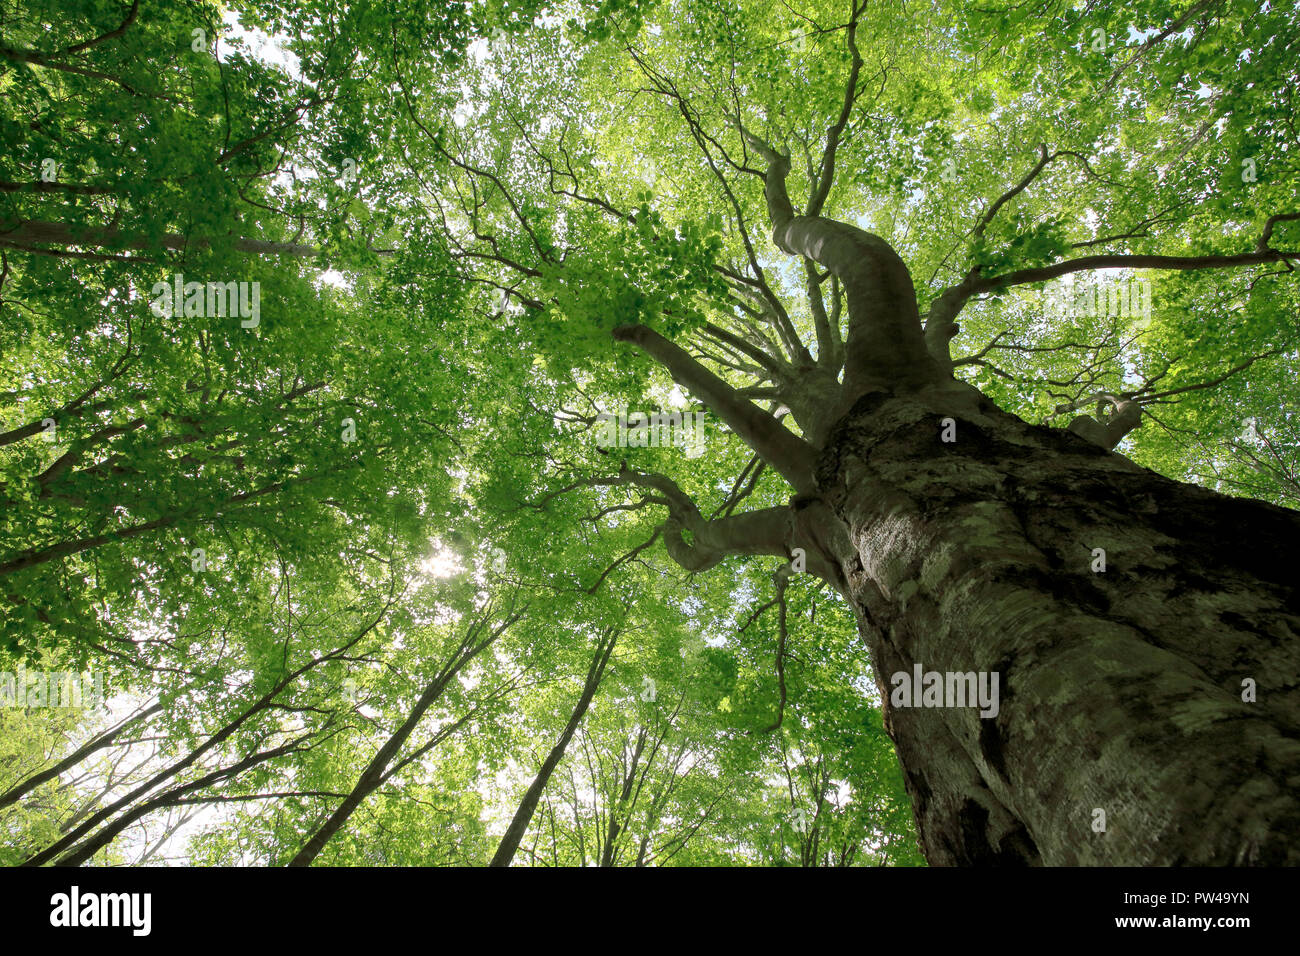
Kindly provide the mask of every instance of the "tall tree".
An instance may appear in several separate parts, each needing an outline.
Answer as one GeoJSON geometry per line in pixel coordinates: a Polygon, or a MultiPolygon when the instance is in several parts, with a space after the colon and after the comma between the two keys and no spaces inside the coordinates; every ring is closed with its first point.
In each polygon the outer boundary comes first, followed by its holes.
{"type": "Polygon", "coordinates": [[[505,867],[510,865],[531,823],[539,801],[598,690],[618,638],[618,630],[612,629],[602,634],[598,642],[579,696],[568,721],[524,794],[490,863],[493,867],[505,867]]]}
{"type": "Polygon", "coordinates": [[[519,80],[498,124],[432,143],[449,180],[477,184],[448,255],[491,270],[525,310],[511,331],[556,358],[555,376],[582,354],[607,399],[646,380],[600,338],[632,346],[696,399],[782,483],[788,502],[741,512],[729,498],[713,512],[673,475],[628,464],[556,469],[557,488],[623,488],[633,501],[662,509],[666,550],[686,570],[703,571],[734,555],[794,559],[835,588],[855,611],[906,778],[931,863],[1276,863],[1300,860],[1300,807],[1289,784],[1300,765],[1295,692],[1300,664],[1295,512],[1169,480],[1114,451],[1140,425],[1219,384],[1296,354],[1293,271],[1297,198],[1286,174],[1296,140],[1254,90],[1294,83],[1293,12],[1250,18],[1245,39],[1223,39],[1244,25],[1240,4],[1201,4],[1177,14],[1117,4],[1101,9],[916,14],[898,6],[810,5],[795,19],[741,5],[677,5],[679,17],[614,26],[570,81],[587,99],[572,120],[551,92],[517,75],[533,50],[490,66],[519,80]],[[1025,288],[1102,269],[1157,284],[1170,301],[1152,316],[1127,287],[1113,317],[1153,341],[1110,350],[1096,310],[1075,305],[1055,328],[1023,306],[997,309],[1025,288]],[[987,357],[1074,349],[1094,355],[1072,379],[1048,366],[1040,391],[1069,427],[1046,427],[973,371],[1015,379],[987,357]],[[998,675],[1003,690],[999,712],[891,704],[891,677],[923,669],[998,675]],[[1206,307],[1227,281],[1245,332],[1206,337],[1187,329],[1182,306],[1206,307]],[[908,133],[913,149],[934,150],[932,181],[881,197],[908,133]],[[1174,36],[1186,26],[1188,49],[1232,79],[1190,101],[1174,36]],[[1225,129],[1216,141],[1157,133],[1191,113],[1225,129]],[[1051,72],[1094,99],[1068,108],[1038,85],[1051,72]],[[607,172],[610,150],[641,150],[642,166],[621,177],[607,172]],[[1034,36],[996,60],[979,55],[989,37],[1034,36]],[[1114,22],[1129,14],[1151,25],[1139,42],[1114,36],[1114,22]],[[776,53],[793,33],[815,45],[819,60],[776,53]],[[924,38],[927,57],[911,63],[897,55],[905,37],[924,38]],[[554,212],[531,205],[529,179],[549,184],[554,212]],[[1212,233],[1197,203],[1240,224],[1212,233]],[[986,339],[961,348],[961,317],[986,339]],[[509,253],[492,234],[499,226],[516,237],[509,253]],[[981,130],[972,117],[991,109],[996,121],[981,130]],[[701,207],[727,217],[721,235],[701,207]],[[1159,174],[1134,173],[1134,154],[1159,174]],[[1092,323],[1081,346],[1067,334],[1092,323]]]}

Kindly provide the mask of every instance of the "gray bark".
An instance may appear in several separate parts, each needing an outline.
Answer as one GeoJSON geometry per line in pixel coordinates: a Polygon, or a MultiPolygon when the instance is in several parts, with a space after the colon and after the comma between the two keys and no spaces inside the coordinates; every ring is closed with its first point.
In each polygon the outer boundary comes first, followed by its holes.
{"type": "Polygon", "coordinates": [[[923,849],[931,864],[1300,864],[1300,614],[1300,515],[1259,502],[1230,498],[1157,476],[1109,450],[1140,421],[1139,404],[1120,401],[1104,421],[1079,415],[1066,432],[1028,425],[953,378],[949,346],[962,305],[978,292],[1113,265],[1182,270],[1242,266],[1295,257],[1269,248],[1272,225],[1296,215],[1272,216],[1254,252],[1231,256],[1091,256],[985,278],[977,268],[937,298],[922,329],[908,270],[886,241],[854,226],[821,217],[819,201],[797,217],[785,188],[790,159],[732,119],[747,143],[766,161],[765,195],[776,247],[824,266],[845,289],[848,309],[843,386],[826,436],[813,429],[814,483],[797,486],[789,528],[820,551],[818,562],[857,613],[913,804],[923,849]],[[995,717],[970,706],[895,706],[893,674],[911,675],[916,664],[924,671],[997,674],[1000,701],[995,717]],[[956,441],[944,442],[945,424],[956,425],[956,441]],[[1106,570],[1093,563],[1104,549],[1106,570]]]}
{"type": "Polygon", "coordinates": [[[1300,863],[1300,615],[1300,514],[1170,481],[1069,433],[1027,425],[956,382],[950,388],[865,395],[841,422],[821,459],[818,475],[825,499],[847,528],[853,545],[838,554],[884,700],[887,728],[897,745],[927,859],[933,864],[1279,865],[1300,863]],[[892,707],[890,676],[921,663],[924,670],[999,673],[1000,712],[982,719],[974,707],[892,707]],[[943,417],[956,419],[956,442],[940,441],[943,417]],[[1242,700],[1246,678],[1257,683],[1257,701],[1242,700]],[[1106,571],[1094,571],[1095,548],[1106,550],[1106,571]],[[1105,832],[1093,829],[1098,809],[1105,812],[1105,832]]]}

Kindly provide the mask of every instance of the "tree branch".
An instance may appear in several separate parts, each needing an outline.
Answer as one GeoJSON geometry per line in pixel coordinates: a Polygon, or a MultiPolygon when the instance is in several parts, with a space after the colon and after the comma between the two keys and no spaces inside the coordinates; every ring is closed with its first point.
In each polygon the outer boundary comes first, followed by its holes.
{"type": "Polygon", "coordinates": [[[789,431],[772,416],[736,394],[736,390],[689,356],[684,350],[648,327],[640,325],[625,325],[612,330],[615,339],[635,344],[665,367],[675,381],[695,394],[746,443],[799,491],[811,491],[815,486],[812,468],[816,452],[809,444],[789,431]]]}

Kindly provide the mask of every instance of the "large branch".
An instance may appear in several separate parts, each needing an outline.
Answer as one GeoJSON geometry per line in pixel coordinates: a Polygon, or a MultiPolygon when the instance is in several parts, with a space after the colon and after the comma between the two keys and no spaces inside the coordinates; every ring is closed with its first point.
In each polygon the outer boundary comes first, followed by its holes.
{"type": "Polygon", "coordinates": [[[743,172],[759,172],[732,159],[723,145],[708,133],[696,112],[670,79],[650,66],[636,50],[629,48],[629,52],[657,91],[674,102],[701,154],[732,210],[737,233],[744,248],[753,279],[723,271],[731,277],[750,286],[764,303],[764,315],[769,317],[788,353],[790,360],[797,364],[812,364],[812,358],[799,336],[781,299],[770,286],[751,239],[744,210],[740,201],[713,155],[714,149],[729,166],[743,172]]]}
{"type": "MultiPolygon", "coordinates": [[[[165,234],[154,239],[123,234],[117,228],[75,228],[62,223],[25,220],[0,226],[0,244],[36,253],[47,252],[42,245],[109,247],[142,250],[159,247],[177,251],[189,248],[205,248],[210,244],[208,239],[195,239],[175,234],[165,234]]],[[[240,251],[261,254],[313,257],[320,253],[316,246],[239,237],[234,240],[234,247],[240,251]]]]}
{"type": "Polygon", "coordinates": [[[792,499],[792,506],[777,506],[705,520],[692,498],[667,476],[630,470],[624,462],[617,477],[599,479],[590,483],[608,486],[631,485],[658,492],[657,502],[668,506],[671,517],[662,527],[666,551],[679,566],[693,573],[709,570],[730,556],[771,556],[792,559],[796,548],[802,550],[806,571],[838,587],[843,583],[839,565],[844,545],[825,522],[824,504],[809,498],[792,499]]]}
{"type": "Polygon", "coordinates": [[[978,279],[967,286],[970,295],[997,288],[1045,281],[1074,272],[1114,268],[1186,271],[1205,269],[1230,268],[1273,263],[1290,260],[1300,260],[1300,251],[1293,252],[1265,249],[1261,251],[1228,255],[1180,256],[1129,254],[1103,254],[1062,261],[1045,266],[1018,270],[991,277],[978,279]]]}
{"type": "MultiPolygon", "coordinates": [[[[531,505],[540,509],[547,501],[582,487],[633,487],[647,492],[640,505],[605,509],[604,514],[614,510],[635,510],[648,503],[667,507],[670,516],[655,534],[663,533],[667,553],[682,568],[693,573],[709,570],[730,556],[773,556],[792,559],[796,548],[804,550],[805,570],[840,588],[843,582],[839,562],[848,552],[828,524],[826,506],[813,496],[795,496],[790,504],[706,519],[692,497],[667,475],[630,469],[624,460],[617,474],[582,478],[542,497],[531,505]]],[[[726,506],[713,513],[728,512],[742,497],[733,490],[726,506]]]]}
{"type": "Polygon", "coordinates": [[[648,327],[640,325],[624,325],[613,330],[613,338],[635,344],[662,365],[676,382],[697,396],[754,451],[783,476],[798,491],[809,492],[814,489],[813,463],[817,452],[809,444],[786,429],[779,421],[736,393],[733,388],[694,359],[684,350],[648,327]]]}
{"type": "Polygon", "coordinates": [[[1023,178],[1014,186],[1008,190],[991,205],[974,229],[974,236],[982,236],[989,225],[1003,206],[1022,192],[1031,184],[1055,156],[1048,154],[1046,144],[1040,144],[1040,159],[1023,178]]]}
{"type": "MultiPolygon", "coordinates": [[[[843,346],[838,326],[838,310],[833,322],[827,312],[821,290],[822,279],[818,277],[814,262],[806,257],[803,260],[805,268],[806,294],[813,317],[818,346],[818,364],[837,373],[844,363],[843,346]]],[[[832,293],[838,297],[838,288],[834,287],[832,293]]]]}
{"type": "Polygon", "coordinates": [[[1145,406],[1153,404],[1170,404],[1178,401],[1174,396],[1215,388],[1233,376],[1247,369],[1256,362],[1282,353],[1284,349],[1273,349],[1252,357],[1212,379],[1161,391],[1155,391],[1154,385],[1164,374],[1149,379],[1141,388],[1112,393],[1098,392],[1087,395],[1074,402],[1058,405],[1054,411],[1059,414],[1075,411],[1094,403],[1099,406],[1097,416],[1085,415],[1076,416],[1067,426],[1069,430],[1108,450],[1113,450],[1126,435],[1140,425],[1145,406]]]}
{"type": "Polygon", "coordinates": [[[688,571],[699,572],[711,569],[726,558],[734,556],[791,556],[792,514],[787,506],[779,506],[730,516],[709,521],[701,519],[686,523],[673,519],[666,523],[664,530],[666,550],[676,563],[688,571]],[[683,532],[690,532],[690,541],[685,540],[683,532]]]}
{"type": "Polygon", "coordinates": [[[774,244],[787,254],[807,257],[833,272],[845,289],[849,308],[849,325],[846,343],[844,385],[850,396],[876,383],[891,384],[921,382],[933,378],[934,368],[925,347],[911,276],[901,258],[885,240],[858,227],[819,216],[795,216],[785,183],[790,170],[790,158],[745,129],[737,116],[732,120],[748,143],[766,160],[765,191],[774,244]]]}
{"type": "MultiPolygon", "coordinates": [[[[924,327],[924,335],[926,346],[931,355],[946,371],[951,372],[953,367],[948,342],[959,330],[954,320],[966,301],[974,292],[969,291],[968,284],[979,280],[980,267],[975,266],[968,271],[961,284],[947,289],[931,303],[924,327]]],[[[1091,174],[1091,169],[1085,157],[1068,150],[1061,150],[1049,154],[1046,143],[1039,145],[1039,158],[1031,169],[1014,185],[1007,190],[992,203],[973,228],[972,235],[980,238],[1004,206],[1027,189],[1042,173],[1047,166],[1060,156],[1071,156],[1081,160],[1091,174]]]]}
{"type": "Polygon", "coordinates": [[[851,115],[856,98],[858,82],[863,62],[855,41],[858,19],[865,8],[865,2],[860,10],[855,0],[853,14],[847,27],[846,42],[852,56],[852,63],[840,114],[835,122],[828,128],[826,141],[819,172],[813,177],[811,193],[804,214],[811,217],[820,215],[834,180],[835,157],[841,137],[851,115]]]}
{"type": "Polygon", "coordinates": [[[959,284],[946,288],[932,303],[925,327],[925,336],[932,353],[937,354],[941,345],[945,353],[947,340],[955,333],[954,319],[971,297],[994,289],[1045,281],[1076,272],[1113,268],[1191,271],[1206,269],[1235,268],[1281,262],[1290,270],[1292,260],[1300,260],[1300,252],[1272,249],[1269,244],[1277,223],[1300,220],[1300,212],[1270,215],[1252,253],[1214,254],[1198,256],[1179,256],[1144,254],[1101,254],[1064,260],[1044,266],[1015,270],[993,276],[981,277],[978,266],[972,269],[959,284]]]}
{"type": "Polygon", "coordinates": [[[39,181],[21,182],[0,181],[0,192],[11,193],[34,192],[63,192],[78,195],[104,195],[113,194],[118,191],[116,187],[71,183],[39,181]]]}
{"type": "Polygon", "coordinates": [[[760,372],[764,371],[773,376],[781,376],[789,373],[788,366],[778,358],[754,344],[712,323],[706,322],[700,329],[701,335],[707,336],[756,362],[760,367],[760,372]]]}
{"type": "Polygon", "coordinates": [[[57,56],[65,56],[78,53],[123,35],[134,22],[137,16],[139,7],[139,0],[132,0],[132,3],[122,23],[113,30],[98,36],[66,48],[55,54],[57,56]]]}
{"type": "Polygon", "coordinates": [[[142,92],[121,78],[101,71],[61,61],[62,57],[79,53],[124,34],[134,21],[138,10],[138,0],[133,0],[132,6],[123,23],[113,31],[66,48],[54,54],[50,54],[28,49],[0,46],[0,59],[27,64],[114,83],[133,95],[150,97],[176,102],[175,98],[162,94],[142,92]]]}

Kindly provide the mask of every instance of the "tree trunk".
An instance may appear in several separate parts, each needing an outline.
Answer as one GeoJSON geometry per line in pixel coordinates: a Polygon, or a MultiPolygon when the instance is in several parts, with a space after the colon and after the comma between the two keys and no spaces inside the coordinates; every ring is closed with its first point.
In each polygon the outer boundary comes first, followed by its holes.
{"type": "Polygon", "coordinates": [[[817,468],[823,499],[844,522],[853,545],[837,554],[884,699],[886,726],[897,745],[926,857],[933,864],[1300,865],[1300,515],[1265,503],[1233,498],[1167,479],[1066,432],[1028,425],[962,384],[949,383],[905,394],[870,391],[835,427],[817,468]],[[996,716],[982,718],[975,706],[895,706],[893,674],[911,675],[918,662],[924,671],[997,673],[1001,698],[996,716]]]}
{"type": "Polygon", "coordinates": [[[484,636],[483,631],[488,629],[495,606],[490,603],[475,621],[470,624],[459,645],[429,682],[403,722],[376,752],[349,794],[338,807],[312,835],[286,865],[293,867],[310,866],[328,843],[345,825],[359,806],[409,760],[417,757],[456,730],[469,715],[447,725],[434,735],[429,742],[402,761],[394,764],[396,758],[427,712],[440,699],[452,680],[473,660],[495,642],[501,634],[520,619],[522,612],[515,612],[513,596],[509,611],[499,624],[484,636]]]}
{"type": "Polygon", "coordinates": [[[33,775],[22,780],[0,795],[0,809],[10,806],[46,782],[57,778],[86,759],[91,754],[110,746],[126,730],[142,722],[162,709],[162,703],[156,703],[139,712],[133,714],[89,741],[62,760],[33,775]]]}
{"type": "Polygon", "coordinates": [[[608,632],[603,642],[599,644],[591,662],[582,692],[566,725],[524,796],[489,865],[493,867],[509,867],[523,838],[527,832],[541,796],[587,711],[602,680],[604,672],[618,638],[618,630],[608,632]]]}
{"type": "Polygon", "coordinates": [[[388,779],[390,765],[423,718],[428,709],[439,699],[450,681],[474,655],[462,659],[459,665],[451,664],[429,683],[405,720],[377,751],[346,798],[304,844],[286,865],[294,867],[310,866],[327,844],[347,823],[358,807],[388,779]]]}

